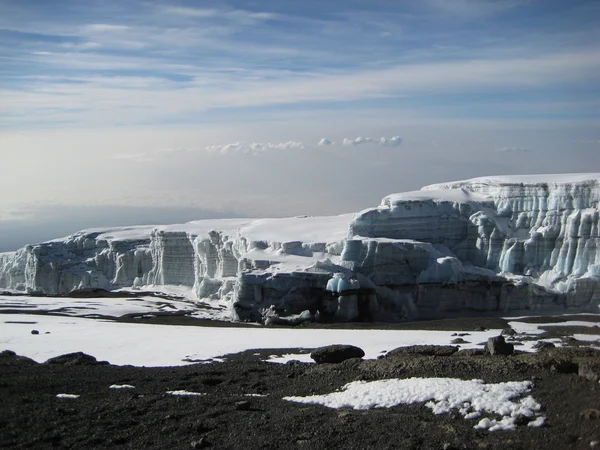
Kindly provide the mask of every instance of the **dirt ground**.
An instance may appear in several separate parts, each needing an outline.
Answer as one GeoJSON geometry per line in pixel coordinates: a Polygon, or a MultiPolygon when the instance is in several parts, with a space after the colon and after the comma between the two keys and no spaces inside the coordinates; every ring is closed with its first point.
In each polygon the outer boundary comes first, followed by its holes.
{"type": "Polygon", "coordinates": [[[600,384],[577,375],[578,365],[600,362],[600,352],[585,348],[544,350],[538,353],[495,356],[459,352],[451,356],[427,356],[402,352],[372,360],[351,359],[340,364],[312,364],[292,362],[283,365],[264,362],[268,355],[289,353],[293,350],[257,350],[229,356],[224,363],[196,364],[179,367],[149,368],[95,364],[40,364],[8,355],[0,358],[0,447],[5,448],[77,448],[185,449],[194,448],[229,449],[527,449],[590,449],[600,438],[600,384]],[[466,420],[456,413],[434,415],[423,403],[362,411],[296,404],[281,400],[285,396],[330,393],[350,381],[439,376],[466,379],[482,379],[487,382],[533,380],[532,395],[543,407],[548,422],[541,428],[519,426],[516,430],[491,432],[472,428],[477,421],[466,420]],[[184,397],[167,394],[177,389],[206,394],[184,397]],[[131,384],[135,389],[108,389],[113,384],[131,384]],[[79,398],[56,398],[60,393],[79,394],[79,398]]]}

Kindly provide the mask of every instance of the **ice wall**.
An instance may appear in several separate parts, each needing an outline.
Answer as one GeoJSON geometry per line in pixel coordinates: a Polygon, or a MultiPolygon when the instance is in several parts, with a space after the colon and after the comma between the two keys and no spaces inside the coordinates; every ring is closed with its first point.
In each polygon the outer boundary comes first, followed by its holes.
{"type": "Polygon", "coordinates": [[[600,266],[598,204],[600,200],[600,180],[593,174],[584,176],[578,175],[546,176],[546,181],[540,176],[478,178],[473,180],[428,186],[414,193],[395,194],[384,198],[380,207],[360,212],[350,226],[352,235],[398,239],[407,238],[445,246],[462,261],[503,273],[528,276],[545,286],[561,289],[573,278],[597,274],[600,266]]]}
{"type": "Polygon", "coordinates": [[[314,316],[330,320],[382,320],[392,321],[453,315],[551,311],[595,309],[600,301],[600,273],[599,228],[600,174],[489,177],[428,186],[419,191],[389,195],[378,206],[355,214],[327,217],[298,217],[279,219],[231,219],[198,221],[177,225],[86,230],[61,239],[25,247],[17,252],[0,254],[0,288],[64,295],[75,289],[176,285],[188,287],[199,300],[227,304],[237,320],[259,320],[267,314],[295,315],[307,310],[314,316]]]}

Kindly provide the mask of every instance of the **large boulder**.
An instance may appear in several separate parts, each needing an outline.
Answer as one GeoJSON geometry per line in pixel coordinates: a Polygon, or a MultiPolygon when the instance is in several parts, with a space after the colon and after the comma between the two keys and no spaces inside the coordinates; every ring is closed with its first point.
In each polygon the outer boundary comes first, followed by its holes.
{"type": "Polygon", "coordinates": [[[86,354],[82,352],[75,352],[51,358],[47,360],[44,364],[49,364],[69,366],[80,365],[88,365],[109,364],[105,361],[99,361],[94,357],[90,355],[86,354]]]}
{"type": "Polygon", "coordinates": [[[551,342],[543,341],[539,341],[533,345],[532,348],[539,350],[546,350],[557,347],[551,342]]]}
{"type": "Polygon", "coordinates": [[[331,345],[329,346],[321,347],[314,350],[309,356],[318,364],[327,363],[339,363],[352,358],[361,358],[365,356],[364,351],[358,347],[350,345],[331,345]]]}
{"type": "Polygon", "coordinates": [[[496,336],[488,339],[486,346],[488,353],[492,355],[510,355],[514,353],[514,345],[506,342],[503,336],[496,336]]]}

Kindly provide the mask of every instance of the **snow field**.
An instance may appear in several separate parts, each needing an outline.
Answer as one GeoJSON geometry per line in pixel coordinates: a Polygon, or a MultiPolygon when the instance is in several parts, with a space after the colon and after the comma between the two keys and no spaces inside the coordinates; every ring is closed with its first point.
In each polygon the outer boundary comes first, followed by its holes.
{"type": "MultiPolygon", "coordinates": [[[[358,346],[364,350],[367,358],[374,359],[384,351],[389,351],[397,347],[428,344],[448,345],[452,338],[452,331],[302,329],[253,327],[244,328],[133,324],[86,318],[22,314],[0,314],[0,351],[7,349],[41,362],[55,356],[80,351],[117,365],[154,366],[177,366],[200,360],[207,361],[228,354],[241,352],[249,349],[272,348],[315,348],[338,343],[358,346]],[[31,335],[32,328],[40,330],[40,335],[31,335]]],[[[477,344],[499,334],[501,330],[490,330],[481,332],[473,332],[470,337],[471,344],[464,344],[460,348],[479,348],[477,344]]],[[[290,359],[301,359],[296,354],[290,359]]]]}

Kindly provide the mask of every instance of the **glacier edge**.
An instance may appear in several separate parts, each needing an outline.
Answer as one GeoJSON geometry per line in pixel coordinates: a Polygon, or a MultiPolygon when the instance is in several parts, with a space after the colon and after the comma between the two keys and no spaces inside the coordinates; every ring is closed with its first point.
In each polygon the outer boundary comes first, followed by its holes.
{"type": "Polygon", "coordinates": [[[597,311],[600,300],[600,273],[599,228],[600,174],[568,174],[489,177],[426,186],[418,191],[388,195],[378,207],[338,216],[267,219],[226,219],[195,221],[184,224],[85,230],[64,238],[27,246],[15,252],[0,253],[0,288],[62,296],[76,289],[179,285],[189,287],[199,300],[229,305],[233,319],[259,321],[274,313],[293,316],[307,310],[325,320],[344,321],[362,320],[395,321],[477,314],[536,313],[589,310],[597,311]]]}

